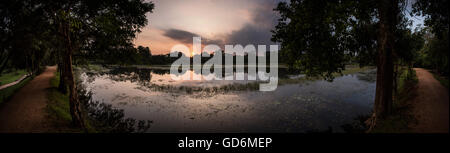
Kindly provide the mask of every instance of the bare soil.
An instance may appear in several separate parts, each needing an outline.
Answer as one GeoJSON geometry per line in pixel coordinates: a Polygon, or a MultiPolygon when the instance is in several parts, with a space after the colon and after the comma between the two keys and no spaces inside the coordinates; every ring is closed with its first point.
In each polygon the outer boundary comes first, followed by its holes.
{"type": "Polygon", "coordinates": [[[46,89],[50,87],[50,80],[54,75],[55,70],[56,72],[56,66],[51,66],[46,68],[45,72],[36,77],[27,84],[16,93],[14,95],[10,100],[4,103],[0,107],[0,133],[36,133],[49,132],[54,131],[52,127],[46,116],[45,108],[47,104],[47,91],[46,89]]]}
{"type": "Polygon", "coordinates": [[[412,113],[417,120],[417,122],[411,124],[410,127],[413,133],[449,133],[449,92],[447,88],[440,84],[440,82],[435,79],[431,73],[424,69],[420,68],[414,68],[415,71],[418,78],[418,82],[416,91],[417,95],[412,101],[412,113]]]}

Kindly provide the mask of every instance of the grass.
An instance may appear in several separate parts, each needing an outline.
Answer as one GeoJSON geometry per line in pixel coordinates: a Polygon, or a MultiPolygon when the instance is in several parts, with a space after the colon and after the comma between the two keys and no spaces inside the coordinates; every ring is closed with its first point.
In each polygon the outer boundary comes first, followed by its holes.
{"type": "MultiPolygon", "coordinates": [[[[48,95],[48,101],[46,109],[47,115],[47,116],[50,120],[55,128],[59,130],[59,132],[68,132],[77,133],[84,132],[84,130],[79,128],[76,128],[72,127],[72,118],[70,112],[69,98],[69,94],[65,94],[61,93],[58,89],[60,78],[59,72],[55,72],[55,77],[53,77],[50,81],[51,86],[48,90],[47,97],[48,95]]],[[[85,120],[87,131],[87,132],[92,133],[96,131],[91,125],[89,120],[85,120]]]]}
{"type": "Polygon", "coordinates": [[[31,80],[32,80],[32,77],[27,77],[27,78],[23,80],[19,83],[17,84],[4,89],[0,90],[0,104],[4,102],[9,100],[13,95],[13,94],[24,86],[31,80]]]}
{"type": "Polygon", "coordinates": [[[17,71],[6,73],[1,74],[0,77],[0,85],[2,85],[7,84],[13,82],[17,80],[26,74],[27,74],[26,70],[17,70],[17,71]]]}
{"type": "Polygon", "coordinates": [[[434,72],[431,72],[436,80],[438,80],[442,85],[448,89],[449,87],[449,81],[448,77],[443,76],[438,74],[434,72]]]}
{"type": "Polygon", "coordinates": [[[47,106],[48,110],[51,115],[49,116],[55,117],[59,120],[64,122],[70,123],[72,119],[71,120],[69,105],[69,96],[68,94],[64,94],[58,91],[59,78],[59,74],[58,71],[55,75],[55,77],[50,80],[51,88],[49,89],[48,96],[49,102],[47,106]]]}
{"type": "Polygon", "coordinates": [[[48,99],[47,107],[46,108],[47,116],[50,120],[54,126],[60,128],[65,127],[63,131],[67,132],[67,130],[70,131],[74,131],[70,127],[72,120],[70,113],[69,99],[69,95],[68,94],[64,94],[58,91],[58,86],[60,78],[59,76],[59,72],[56,72],[54,77],[50,80],[51,87],[48,90],[48,91],[47,95],[48,99]]]}
{"type": "Polygon", "coordinates": [[[409,71],[407,68],[401,68],[398,78],[398,87],[397,85],[398,94],[394,98],[393,113],[387,118],[377,122],[377,124],[371,133],[406,133],[410,132],[410,128],[407,126],[411,123],[417,121],[414,117],[410,112],[411,107],[409,102],[416,96],[415,89],[418,80],[414,70],[409,71]]]}

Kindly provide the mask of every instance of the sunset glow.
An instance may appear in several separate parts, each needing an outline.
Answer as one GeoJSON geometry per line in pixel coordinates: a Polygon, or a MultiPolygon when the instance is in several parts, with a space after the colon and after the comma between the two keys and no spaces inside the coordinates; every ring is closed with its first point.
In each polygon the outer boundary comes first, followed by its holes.
{"type": "Polygon", "coordinates": [[[238,43],[243,45],[250,44],[273,44],[270,40],[271,35],[270,31],[273,27],[277,18],[276,13],[272,10],[276,5],[279,0],[251,0],[247,1],[227,0],[192,0],[176,1],[154,0],[155,6],[153,13],[146,15],[150,22],[142,31],[137,37],[135,41],[135,45],[149,47],[153,54],[166,54],[170,52],[171,47],[177,44],[183,44],[192,49],[192,36],[198,36],[202,37],[202,45],[206,45],[214,43],[222,47],[228,43],[238,43]]]}

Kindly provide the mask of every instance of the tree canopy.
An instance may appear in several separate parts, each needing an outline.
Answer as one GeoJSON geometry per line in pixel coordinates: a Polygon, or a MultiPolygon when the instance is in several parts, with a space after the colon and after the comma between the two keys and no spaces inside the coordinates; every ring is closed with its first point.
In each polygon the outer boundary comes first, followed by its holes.
{"type": "MultiPolygon", "coordinates": [[[[374,121],[379,117],[385,117],[391,112],[392,104],[392,88],[397,85],[395,81],[396,73],[396,66],[402,63],[411,66],[414,62],[425,44],[424,33],[419,30],[412,30],[408,28],[412,22],[406,17],[408,0],[375,0],[359,1],[343,0],[339,1],[317,0],[292,0],[288,2],[280,2],[275,9],[281,16],[278,24],[273,31],[272,40],[281,44],[281,56],[291,69],[298,69],[310,76],[321,76],[330,81],[334,78],[332,74],[341,72],[347,64],[356,63],[362,65],[377,65],[377,82],[374,111],[374,121]]],[[[426,16],[425,24],[432,28],[437,37],[434,47],[427,47],[433,52],[438,63],[448,66],[448,9],[448,1],[430,0],[418,0],[414,5],[414,13],[426,16]],[[438,56],[447,57],[445,60],[438,56]],[[446,43],[440,40],[447,40],[446,43]]]]}
{"type": "MultiPolygon", "coordinates": [[[[133,48],[132,42],[141,28],[147,24],[147,19],[146,14],[152,12],[154,5],[152,2],[145,2],[142,0],[106,0],[100,1],[82,0],[5,0],[0,2],[0,32],[2,36],[0,39],[1,46],[0,71],[4,69],[8,64],[11,67],[22,67],[30,69],[34,72],[40,69],[38,67],[46,64],[50,61],[57,63],[61,73],[60,89],[64,91],[68,85],[70,97],[70,109],[74,125],[83,127],[84,125],[80,109],[72,66],[74,62],[73,57],[79,59],[95,57],[96,58],[107,57],[113,52],[121,51],[125,48],[133,48]]],[[[148,49],[143,48],[139,48],[147,58],[150,53],[148,49]]]]}

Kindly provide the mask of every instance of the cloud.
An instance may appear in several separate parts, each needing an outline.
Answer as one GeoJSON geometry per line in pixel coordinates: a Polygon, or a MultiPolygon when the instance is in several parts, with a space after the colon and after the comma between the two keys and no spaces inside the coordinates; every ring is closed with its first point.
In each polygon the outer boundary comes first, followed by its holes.
{"type": "Polygon", "coordinates": [[[252,24],[247,24],[242,28],[236,31],[233,31],[227,38],[226,44],[239,44],[244,45],[244,46],[248,44],[259,45],[259,44],[264,45],[274,44],[274,43],[270,41],[270,39],[272,35],[270,31],[270,29],[265,29],[252,24]]]}
{"type": "Polygon", "coordinates": [[[239,44],[243,45],[252,44],[257,45],[262,44],[260,45],[265,45],[276,44],[270,40],[272,36],[271,30],[273,29],[278,22],[279,15],[273,10],[277,6],[278,1],[264,0],[266,1],[259,1],[261,4],[256,7],[250,12],[252,16],[251,21],[238,30],[234,31],[227,36],[226,41],[227,44],[239,44]]]}
{"type": "Polygon", "coordinates": [[[201,37],[202,41],[202,44],[213,44],[222,45],[223,43],[223,41],[218,39],[209,39],[200,35],[190,32],[184,30],[176,29],[167,29],[169,30],[165,30],[163,35],[174,40],[184,43],[189,44],[187,43],[192,43],[193,37],[201,37]]]}
{"type": "Polygon", "coordinates": [[[276,6],[281,0],[258,0],[253,3],[258,3],[248,10],[250,17],[250,21],[240,28],[222,36],[223,40],[219,39],[209,39],[201,36],[201,35],[187,31],[178,29],[173,29],[165,30],[164,35],[165,36],[177,41],[185,43],[192,43],[192,37],[198,36],[202,37],[202,44],[216,44],[222,47],[222,45],[227,44],[238,44],[245,45],[249,44],[260,45],[270,45],[275,43],[270,40],[272,36],[271,30],[273,29],[278,22],[279,17],[278,13],[273,10],[276,6]]]}

